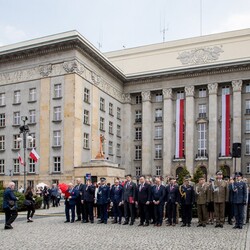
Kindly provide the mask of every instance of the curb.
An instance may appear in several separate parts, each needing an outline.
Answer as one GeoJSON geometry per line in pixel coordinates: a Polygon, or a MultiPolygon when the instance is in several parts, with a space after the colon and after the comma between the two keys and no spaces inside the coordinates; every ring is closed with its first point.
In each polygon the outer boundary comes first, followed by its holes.
{"type": "Polygon", "coordinates": [[[248,223],[247,233],[246,238],[246,242],[245,249],[250,249],[250,226],[248,223]]]}

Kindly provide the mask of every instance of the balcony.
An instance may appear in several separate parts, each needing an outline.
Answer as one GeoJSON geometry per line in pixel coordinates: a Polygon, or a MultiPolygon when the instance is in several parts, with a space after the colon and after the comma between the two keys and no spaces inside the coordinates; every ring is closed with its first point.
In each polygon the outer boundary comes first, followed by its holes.
{"type": "Polygon", "coordinates": [[[246,114],[250,114],[250,109],[246,109],[246,114]]]}
{"type": "Polygon", "coordinates": [[[155,117],[155,122],[162,122],[162,117],[155,117]]]}
{"type": "Polygon", "coordinates": [[[200,153],[199,151],[197,155],[196,153],[195,159],[198,160],[202,160],[200,159],[204,160],[208,159],[208,155],[206,151],[201,151],[200,153]]]}
{"type": "Polygon", "coordinates": [[[206,113],[199,113],[199,118],[206,118],[206,113]]]}
{"type": "Polygon", "coordinates": [[[141,123],[142,122],[142,118],[136,118],[135,121],[135,123],[141,123]]]}

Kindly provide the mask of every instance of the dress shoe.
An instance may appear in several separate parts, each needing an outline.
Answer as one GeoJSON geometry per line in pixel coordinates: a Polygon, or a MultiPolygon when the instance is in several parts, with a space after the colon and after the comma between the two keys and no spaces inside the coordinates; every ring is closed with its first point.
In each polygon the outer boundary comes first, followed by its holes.
{"type": "Polygon", "coordinates": [[[71,223],[74,223],[76,221],[72,220],[71,219],[71,223]]]}
{"type": "Polygon", "coordinates": [[[111,222],[113,223],[111,224],[117,224],[117,220],[115,220],[111,222]]]}
{"type": "Polygon", "coordinates": [[[158,224],[154,224],[154,226],[158,226],[158,224]]]}
{"type": "Polygon", "coordinates": [[[138,226],[143,226],[143,223],[139,223],[138,226]]]}
{"type": "Polygon", "coordinates": [[[10,225],[8,225],[6,224],[4,228],[4,229],[9,230],[7,229],[12,229],[14,228],[10,225]]]}
{"type": "Polygon", "coordinates": [[[65,221],[63,222],[65,223],[69,223],[71,221],[67,220],[65,221]]]}
{"type": "Polygon", "coordinates": [[[172,224],[168,224],[170,223],[166,224],[166,226],[172,226],[172,224]]]}
{"type": "Polygon", "coordinates": [[[119,221],[118,224],[121,224],[121,221],[119,221]]]}
{"type": "Polygon", "coordinates": [[[102,221],[98,221],[98,224],[101,224],[105,222],[101,220],[102,221]]]}
{"type": "Polygon", "coordinates": [[[219,227],[222,228],[223,228],[223,224],[220,224],[219,227]]]}
{"type": "Polygon", "coordinates": [[[202,227],[206,227],[206,224],[202,224],[202,227]]]}
{"type": "Polygon", "coordinates": [[[104,221],[104,224],[107,224],[107,221],[104,221]]]}
{"type": "Polygon", "coordinates": [[[240,226],[237,228],[241,229],[244,227],[240,226]]]}
{"type": "Polygon", "coordinates": [[[122,225],[128,225],[129,223],[125,221],[122,225]]]}
{"type": "Polygon", "coordinates": [[[81,221],[81,219],[77,219],[74,221],[78,222],[76,221],[81,221]]]}
{"type": "Polygon", "coordinates": [[[91,220],[91,224],[95,223],[93,222],[95,221],[91,220]]]}
{"type": "Polygon", "coordinates": [[[197,227],[202,227],[203,225],[202,224],[198,224],[197,227]]]}
{"type": "Polygon", "coordinates": [[[173,222],[172,226],[176,226],[175,222],[174,224],[173,222]]]}
{"type": "Polygon", "coordinates": [[[163,225],[161,224],[157,224],[157,227],[161,227],[163,225]]]}
{"type": "Polygon", "coordinates": [[[220,225],[218,224],[216,224],[215,227],[216,228],[220,227],[220,225]]]}
{"type": "Polygon", "coordinates": [[[83,219],[82,223],[88,223],[88,221],[84,220],[83,219]]]}
{"type": "Polygon", "coordinates": [[[235,229],[239,228],[240,227],[236,225],[232,228],[235,229]]]}
{"type": "Polygon", "coordinates": [[[143,225],[144,227],[149,226],[149,223],[146,223],[143,225]]]}
{"type": "Polygon", "coordinates": [[[229,221],[228,224],[231,225],[233,224],[232,221],[229,221]]]}
{"type": "Polygon", "coordinates": [[[186,224],[182,224],[181,227],[186,227],[186,224]]]}
{"type": "Polygon", "coordinates": [[[135,223],[132,222],[130,222],[129,225],[131,226],[135,223]]]}
{"type": "Polygon", "coordinates": [[[188,224],[187,227],[191,227],[191,224],[188,224]]]}

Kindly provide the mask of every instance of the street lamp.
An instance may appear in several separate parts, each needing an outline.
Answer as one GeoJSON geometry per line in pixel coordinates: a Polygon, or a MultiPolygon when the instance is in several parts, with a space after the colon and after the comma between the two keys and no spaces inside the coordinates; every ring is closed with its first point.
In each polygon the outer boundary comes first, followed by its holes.
{"type": "Polygon", "coordinates": [[[24,169],[24,191],[26,191],[26,173],[27,175],[26,168],[26,140],[27,138],[29,142],[32,142],[33,139],[32,136],[29,135],[29,126],[25,124],[28,119],[28,117],[26,116],[21,116],[21,120],[23,121],[23,125],[19,127],[19,133],[23,135],[23,138],[19,137],[18,139],[17,137],[17,141],[19,141],[19,142],[23,140],[23,145],[24,157],[23,161],[24,169]]]}

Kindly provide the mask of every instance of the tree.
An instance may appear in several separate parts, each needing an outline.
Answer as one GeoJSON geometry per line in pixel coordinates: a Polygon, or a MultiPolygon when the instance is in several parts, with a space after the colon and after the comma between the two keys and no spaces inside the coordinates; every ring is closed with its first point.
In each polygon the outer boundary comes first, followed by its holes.
{"type": "Polygon", "coordinates": [[[180,185],[182,185],[185,177],[190,175],[190,174],[186,167],[183,167],[182,171],[179,173],[177,183],[180,185]]]}
{"type": "Polygon", "coordinates": [[[192,180],[193,182],[198,183],[199,182],[199,178],[204,177],[204,173],[202,171],[200,167],[198,167],[195,172],[192,180]]]}

